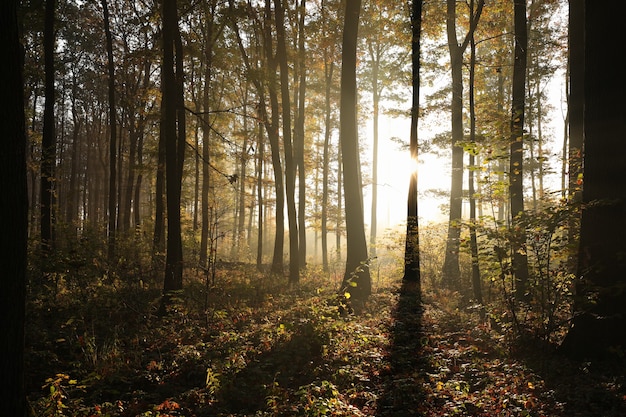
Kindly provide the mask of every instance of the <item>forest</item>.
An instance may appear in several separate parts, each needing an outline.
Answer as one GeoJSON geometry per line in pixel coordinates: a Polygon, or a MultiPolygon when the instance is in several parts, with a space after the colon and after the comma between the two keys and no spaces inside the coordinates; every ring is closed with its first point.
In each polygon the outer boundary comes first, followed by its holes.
{"type": "Polygon", "coordinates": [[[626,80],[618,60],[626,2],[573,0],[6,0],[0,2],[0,47],[6,62],[0,67],[0,189],[0,317],[0,416],[143,416],[449,416],[626,417],[626,80]]]}

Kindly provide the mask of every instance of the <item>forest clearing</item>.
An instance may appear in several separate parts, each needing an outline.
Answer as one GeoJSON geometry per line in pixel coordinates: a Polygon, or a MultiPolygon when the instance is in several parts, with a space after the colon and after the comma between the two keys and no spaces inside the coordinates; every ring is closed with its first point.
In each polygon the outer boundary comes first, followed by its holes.
{"type": "Polygon", "coordinates": [[[514,340],[481,318],[475,306],[464,301],[457,293],[426,290],[422,309],[411,289],[401,288],[396,271],[386,271],[360,312],[346,312],[330,277],[312,269],[297,288],[289,289],[281,281],[244,264],[220,267],[215,284],[208,289],[209,309],[205,309],[204,276],[192,276],[167,317],[156,315],[160,292],[122,283],[92,285],[85,289],[61,290],[53,299],[29,306],[27,362],[29,400],[35,416],[317,416],[464,416],[609,417],[626,416],[626,392],[623,369],[613,363],[572,362],[554,352],[555,347],[514,340]]]}

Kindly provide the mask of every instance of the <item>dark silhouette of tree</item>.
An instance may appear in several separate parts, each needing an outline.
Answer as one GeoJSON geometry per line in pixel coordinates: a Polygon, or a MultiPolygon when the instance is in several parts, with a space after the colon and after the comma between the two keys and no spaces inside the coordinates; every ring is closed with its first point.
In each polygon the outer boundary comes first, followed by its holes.
{"type": "Polygon", "coordinates": [[[56,143],[55,114],[54,110],[55,102],[55,71],[54,66],[55,32],[54,25],[56,4],[55,0],[46,0],[45,7],[44,30],[44,61],[45,83],[45,103],[44,107],[41,164],[40,211],[41,246],[44,253],[48,253],[53,245],[54,233],[54,182],[56,159],[56,143]]]}
{"type": "MultiPolygon", "coordinates": [[[[407,209],[407,223],[405,249],[405,262],[404,281],[415,282],[418,288],[417,294],[420,294],[419,287],[421,283],[419,237],[418,204],[417,184],[418,174],[417,169],[411,173],[408,196],[407,209]]],[[[421,37],[422,11],[423,0],[413,0],[410,14],[412,33],[412,97],[410,142],[409,146],[411,158],[416,164],[418,157],[418,131],[419,109],[420,69],[421,37]]]]}
{"type": "Polygon", "coordinates": [[[166,171],[167,240],[165,273],[163,290],[165,303],[167,303],[171,292],[182,289],[183,255],[181,229],[181,212],[180,208],[182,179],[182,171],[185,145],[184,122],[184,107],[182,101],[182,50],[178,23],[177,0],[163,0],[162,8],[163,24],[162,104],[161,128],[165,139],[166,159],[165,167],[166,171]]]}
{"type": "Polygon", "coordinates": [[[0,130],[2,134],[2,152],[0,152],[0,186],[6,195],[0,202],[0,227],[2,231],[0,239],[0,284],[3,288],[0,292],[0,313],[2,317],[0,351],[0,399],[3,415],[21,417],[26,416],[27,407],[24,382],[24,335],[26,284],[28,220],[28,198],[26,174],[26,136],[25,127],[23,75],[23,51],[20,41],[17,14],[19,0],[7,0],[0,3],[0,47],[5,61],[0,69],[0,115],[0,130]]]}
{"type": "Polygon", "coordinates": [[[116,200],[117,196],[116,186],[117,174],[117,133],[115,93],[115,73],[113,57],[112,35],[111,35],[107,0],[102,0],[104,26],[106,38],[108,81],[109,126],[110,135],[109,150],[109,178],[108,211],[108,259],[112,262],[115,252],[115,244],[117,224],[117,204],[116,200]]]}
{"type": "MultiPolygon", "coordinates": [[[[626,190],[624,184],[624,170],[626,166],[626,106],[623,101],[626,94],[626,81],[620,66],[614,64],[614,45],[606,40],[623,38],[622,18],[625,9],[623,4],[607,10],[605,4],[592,1],[571,3],[573,16],[582,16],[578,13],[583,6],[584,21],[576,20],[579,24],[571,30],[584,31],[584,43],[580,45],[571,44],[573,54],[584,54],[584,81],[577,77],[571,79],[573,92],[580,87],[577,83],[584,82],[584,141],[583,166],[584,182],[582,192],[583,208],[581,220],[580,246],[579,250],[573,325],[561,347],[564,352],[576,357],[597,357],[608,353],[613,348],[623,349],[626,345],[626,294],[624,290],[626,282],[626,190]]],[[[581,114],[577,112],[571,115],[571,123],[580,123],[575,119],[581,114]]]]}
{"type": "Polygon", "coordinates": [[[512,103],[510,148],[509,193],[512,222],[511,238],[512,266],[515,282],[515,295],[517,300],[525,300],[528,284],[528,262],[526,252],[526,233],[523,221],[524,212],[523,179],[524,108],[525,104],[526,67],[528,38],[527,31],[526,0],[514,0],[514,59],[512,93],[512,103]]]}
{"type": "Polygon", "coordinates": [[[342,52],[340,123],[340,137],[344,177],[345,215],[347,239],[347,250],[346,269],[343,281],[343,290],[349,292],[355,300],[364,300],[371,294],[371,280],[368,262],[367,242],[365,238],[361,175],[360,171],[357,122],[357,87],[356,82],[357,46],[359,19],[361,4],[361,0],[346,0],[342,52]]]}

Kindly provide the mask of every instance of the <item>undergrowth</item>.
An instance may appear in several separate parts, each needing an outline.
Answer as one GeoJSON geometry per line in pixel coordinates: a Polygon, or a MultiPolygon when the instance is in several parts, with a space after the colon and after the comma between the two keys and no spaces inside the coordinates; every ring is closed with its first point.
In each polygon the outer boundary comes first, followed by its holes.
{"type": "Polygon", "coordinates": [[[399,282],[378,274],[373,292],[360,314],[352,314],[337,294],[338,280],[311,268],[297,287],[287,288],[284,278],[259,272],[247,264],[224,264],[217,270],[215,284],[206,288],[202,271],[186,270],[184,290],[177,294],[168,315],[158,316],[160,293],[158,283],[147,280],[123,282],[119,277],[73,285],[69,276],[58,282],[52,293],[30,297],[27,330],[27,383],[32,415],[37,416],[353,416],[621,416],[625,415],[623,374],[585,364],[571,363],[547,353],[524,354],[497,328],[478,314],[457,292],[427,290],[422,303],[399,282]]]}

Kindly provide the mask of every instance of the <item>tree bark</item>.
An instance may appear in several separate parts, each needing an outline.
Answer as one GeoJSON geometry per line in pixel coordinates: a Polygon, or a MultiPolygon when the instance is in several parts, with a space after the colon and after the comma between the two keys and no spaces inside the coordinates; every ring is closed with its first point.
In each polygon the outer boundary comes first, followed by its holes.
{"type": "Polygon", "coordinates": [[[45,7],[44,36],[44,61],[45,83],[45,98],[43,122],[41,165],[40,214],[41,249],[44,254],[49,253],[54,245],[54,184],[56,153],[56,138],[54,109],[55,101],[55,78],[54,60],[55,38],[54,25],[56,4],[55,0],[46,0],[45,7]]]}
{"type": "Polygon", "coordinates": [[[357,113],[356,59],[359,19],[361,4],[361,0],[346,0],[342,52],[340,123],[340,137],[344,176],[345,212],[347,239],[347,251],[346,268],[344,276],[342,290],[349,293],[354,300],[364,301],[371,294],[371,280],[368,262],[368,254],[364,226],[364,218],[359,160],[357,113]]]}
{"type": "Polygon", "coordinates": [[[24,52],[20,39],[17,14],[20,2],[16,0],[8,0],[0,3],[0,42],[2,53],[6,60],[0,68],[0,129],[2,133],[2,152],[0,152],[0,187],[6,195],[0,201],[0,254],[0,284],[3,288],[0,292],[0,315],[2,319],[0,326],[0,382],[0,402],[2,406],[2,413],[8,416],[25,417],[27,413],[27,405],[24,381],[24,334],[27,269],[28,205],[26,154],[27,147],[24,108],[23,66],[24,52]]]}
{"type": "Polygon", "coordinates": [[[274,0],[274,8],[276,22],[277,40],[277,53],[276,58],[280,68],[283,143],[285,164],[285,178],[289,233],[289,284],[299,283],[299,241],[298,225],[295,198],[295,186],[296,168],[294,158],[294,152],[292,140],[291,123],[291,109],[289,87],[289,78],[285,34],[284,11],[282,0],[274,0]]]}
{"type": "Polygon", "coordinates": [[[108,211],[108,258],[111,263],[115,254],[115,246],[117,223],[117,193],[116,189],[117,171],[117,135],[115,93],[115,76],[112,43],[112,39],[109,22],[109,16],[107,0],[102,0],[103,13],[107,50],[108,86],[109,124],[110,133],[109,152],[109,178],[108,211]]]}
{"type": "MultiPolygon", "coordinates": [[[[177,128],[177,122],[184,125],[184,119],[180,119],[182,97],[181,80],[182,74],[176,72],[175,51],[178,56],[183,51],[175,46],[180,40],[178,29],[177,0],[163,0],[163,23],[162,110],[161,128],[164,134],[166,153],[166,194],[167,216],[167,244],[165,273],[163,290],[164,298],[164,305],[169,304],[171,292],[182,289],[182,278],[183,262],[180,209],[182,163],[184,155],[184,137],[177,128]]],[[[176,61],[181,58],[177,57],[176,61]]]]}
{"type": "MultiPolygon", "coordinates": [[[[575,83],[584,82],[584,154],[583,158],[584,182],[582,193],[583,205],[577,278],[575,282],[576,293],[573,324],[561,347],[563,352],[577,358],[608,358],[611,352],[622,352],[626,344],[626,294],[624,290],[626,282],[626,239],[626,188],[623,183],[626,160],[626,107],[624,103],[626,92],[626,83],[620,66],[614,65],[614,47],[606,39],[623,39],[622,19],[625,7],[622,3],[608,10],[604,4],[593,1],[571,2],[572,16],[580,17],[579,10],[584,16],[584,60],[584,81],[577,77],[572,77],[572,91],[579,88],[575,83]]],[[[577,19],[577,26],[571,29],[582,31],[581,21],[577,19]]],[[[572,45],[575,53],[579,53],[576,46],[572,45]]]]}
{"type": "MultiPolygon", "coordinates": [[[[418,191],[417,187],[418,177],[417,169],[411,172],[407,205],[407,223],[405,247],[405,263],[403,281],[415,283],[417,296],[421,298],[421,281],[419,235],[418,206],[418,191]]],[[[412,46],[411,56],[412,60],[412,93],[411,124],[409,148],[412,162],[417,166],[418,154],[418,129],[419,113],[420,71],[422,10],[423,0],[413,0],[411,12],[412,46]]]]}
{"type": "Polygon", "coordinates": [[[515,283],[515,296],[518,301],[527,300],[528,280],[528,262],[526,252],[526,232],[523,220],[524,212],[523,179],[523,155],[525,90],[527,50],[527,31],[526,0],[514,0],[514,28],[515,36],[512,101],[509,180],[509,193],[512,223],[511,239],[512,267],[515,283]]]}

